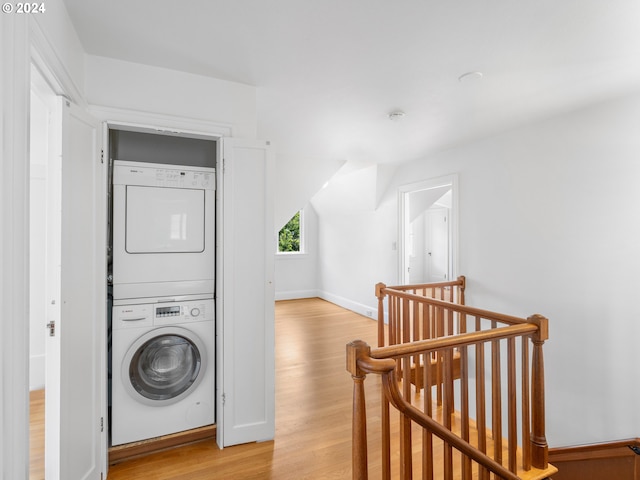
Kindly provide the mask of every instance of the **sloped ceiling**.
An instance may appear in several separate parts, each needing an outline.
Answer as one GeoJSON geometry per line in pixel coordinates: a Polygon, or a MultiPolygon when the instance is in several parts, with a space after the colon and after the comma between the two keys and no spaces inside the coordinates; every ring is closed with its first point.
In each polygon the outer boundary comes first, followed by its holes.
{"type": "Polygon", "coordinates": [[[561,113],[591,102],[623,94],[640,86],[640,3],[636,0],[539,0],[519,3],[511,0],[461,0],[453,2],[437,0],[268,0],[191,0],[185,3],[165,0],[63,0],[87,53],[169,68],[258,86],[258,136],[278,144],[278,159],[286,169],[287,162],[367,162],[371,164],[389,164],[415,159],[469,140],[530,121],[561,113]],[[401,121],[389,121],[388,114],[398,109],[407,113],[401,121]],[[481,71],[483,76],[459,81],[461,74],[481,71]]]}

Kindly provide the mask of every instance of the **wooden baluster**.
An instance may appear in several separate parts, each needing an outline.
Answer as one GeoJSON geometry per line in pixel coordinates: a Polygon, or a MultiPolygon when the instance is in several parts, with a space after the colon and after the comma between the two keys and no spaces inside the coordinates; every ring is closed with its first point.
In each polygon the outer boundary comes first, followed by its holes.
{"type": "Polygon", "coordinates": [[[532,433],[531,437],[532,451],[532,465],[537,468],[543,469],[548,467],[548,447],[545,434],[545,402],[544,379],[544,361],[542,348],[545,342],[548,338],[548,319],[538,314],[528,318],[528,321],[537,325],[539,330],[533,335],[532,374],[532,433]]]}
{"type": "Polygon", "coordinates": [[[395,343],[398,344],[402,343],[402,303],[400,298],[396,296],[395,300],[396,304],[396,334],[395,343]]]}
{"type": "MultiPolygon", "coordinates": [[[[494,446],[494,458],[498,463],[502,464],[502,405],[501,382],[500,340],[493,340],[491,344],[492,360],[491,358],[492,370],[492,431],[494,446]]],[[[497,328],[497,322],[491,321],[492,329],[497,328]]]]}
{"type": "Polygon", "coordinates": [[[530,337],[521,336],[522,356],[522,380],[521,378],[522,386],[522,428],[521,426],[522,436],[523,468],[527,471],[531,469],[531,454],[530,431],[531,427],[530,420],[530,377],[529,354],[529,345],[530,337]]]}
{"type": "MultiPolygon", "coordinates": [[[[412,448],[411,425],[411,420],[402,413],[400,415],[400,459],[401,479],[412,479],[412,448]]],[[[402,363],[403,379],[403,395],[410,403],[411,397],[410,366],[411,358],[406,356],[401,359],[402,363]]]]}
{"type": "Polygon", "coordinates": [[[387,286],[383,283],[378,283],[375,287],[375,294],[378,300],[378,323],[377,327],[378,335],[378,347],[385,346],[384,316],[384,299],[385,295],[384,290],[387,286]]]}
{"type": "MultiPolygon", "coordinates": [[[[401,335],[402,335],[400,343],[407,343],[411,341],[411,325],[410,318],[409,299],[402,299],[402,311],[401,320],[402,330],[401,335]]],[[[411,383],[410,379],[411,369],[411,362],[409,357],[405,358],[403,357],[402,361],[403,385],[405,398],[410,399],[410,387],[411,383]]]]}
{"type": "Polygon", "coordinates": [[[395,344],[395,326],[396,322],[395,301],[395,296],[390,293],[387,298],[388,314],[389,315],[388,322],[388,341],[387,345],[391,345],[395,344]]]}
{"type": "MultiPolygon", "coordinates": [[[[470,441],[470,424],[469,391],[469,370],[468,347],[463,345],[460,350],[461,403],[461,435],[464,440],[468,442],[470,441]]],[[[467,455],[462,455],[462,480],[471,480],[472,476],[471,460],[467,455]]]]}
{"type": "MultiPolygon", "coordinates": [[[[442,365],[443,361],[441,351],[435,351],[436,359],[436,380],[437,402],[438,407],[443,405],[443,378],[442,365]]],[[[434,338],[437,338],[443,336],[444,323],[443,316],[443,307],[436,307],[436,326],[434,338]]]]}
{"type": "MultiPolygon", "coordinates": [[[[401,479],[411,479],[412,475],[412,452],[411,423],[410,419],[404,415],[400,413],[400,467],[401,479]]],[[[411,397],[411,357],[402,357],[401,361],[402,365],[403,396],[410,401],[411,397]]],[[[401,343],[405,343],[410,342],[410,312],[408,299],[402,299],[402,315],[401,313],[402,336],[401,343]]]]}
{"type": "Polygon", "coordinates": [[[517,399],[516,378],[516,338],[508,338],[507,345],[508,350],[507,354],[508,360],[507,370],[508,386],[507,385],[508,392],[508,467],[512,472],[517,473],[517,407],[516,403],[517,399]]]}
{"type": "Polygon", "coordinates": [[[391,445],[390,412],[390,404],[383,390],[381,392],[382,399],[381,404],[382,440],[382,480],[391,480],[391,445]]]}
{"type": "MultiPolygon", "coordinates": [[[[413,341],[421,340],[421,332],[420,325],[421,321],[420,308],[420,302],[412,301],[411,315],[410,315],[413,333],[413,341]]],[[[414,367],[413,380],[417,392],[422,388],[422,377],[420,374],[420,355],[416,354],[413,358],[413,369],[414,367]]]]}
{"type": "MultiPolygon", "coordinates": [[[[478,442],[478,449],[486,455],[487,452],[486,407],[485,376],[485,343],[479,343],[475,345],[476,361],[476,415],[478,442]]],[[[489,474],[487,469],[479,465],[479,476],[480,480],[488,480],[489,474]]],[[[479,317],[476,317],[476,330],[480,331],[481,323],[479,317]]]]}
{"type": "Polygon", "coordinates": [[[351,374],[354,382],[353,399],[352,434],[352,478],[355,480],[368,480],[367,440],[366,425],[366,405],[364,385],[364,381],[366,377],[366,373],[361,370],[358,365],[358,359],[364,355],[368,355],[370,350],[367,344],[362,341],[355,341],[347,344],[347,369],[351,374]]]}
{"type": "MultiPolygon", "coordinates": [[[[452,431],[452,418],[454,413],[453,406],[453,353],[452,349],[447,349],[443,354],[443,380],[444,386],[443,417],[443,424],[448,430],[452,431]]],[[[451,480],[453,477],[453,448],[448,442],[444,442],[444,476],[445,480],[451,480]]]]}
{"type": "MultiPolygon", "coordinates": [[[[451,395],[449,396],[450,410],[453,413],[456,407],[455,404],[455,397],[453,393],[453,384],[455,380],[454,362],[453,359],[454,351],[457,351],[459,349],[451,350],[447,352],[451,355],[450,370],[450,375],[449,380],[451,392],[451,395]]],[[[453,314],[452,310],[448,308],[444,310],[447,312],[448,320],[448,334],[453,335],[453,314]]]]}
{"type": "MultiPolygon", "coordinates": [[[[432,355],[430,351],[423,354],[423,360],[425,367],[423,373],[424,392],[423,403],[424,412],[430,417],[433,417],[432,398],[432,393],[431,388],[433,380],[432,378],[431,361],[432,355]]],[[[433,449],[433,434],[426,429],[423,429],[423,480],[434,480],[433,449]]]]}
{"type": "Polygon", "coordinates": [[[459,276],[458,279],[461,283],[459,287],[459,299],[458,303],[461,305],[465,305],[465,298],[466,278],[463,276],[459,276]]]}

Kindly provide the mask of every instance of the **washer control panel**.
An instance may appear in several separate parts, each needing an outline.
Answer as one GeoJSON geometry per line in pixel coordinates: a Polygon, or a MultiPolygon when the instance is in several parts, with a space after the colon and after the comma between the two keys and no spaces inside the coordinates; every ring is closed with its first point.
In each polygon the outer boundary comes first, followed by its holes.
{"type": "Polygon", "coordinates": [[[153,306],[154,325],[159,325],[176,324],[186,322],[214,320],[214,301],[210,299],[208,300],[200,300],[186,301],[166,304],[164,303],[157,304],[153,306]]]}
{"type": "Polygon", "coordinates": [[[204,321],[214,321],[215,307],[214,299],[206,299],[204,300],[194,300],[174,302],[164,302],[149,304],[123,305],[113,307],[113,329],[137,327],[147,327],[155,325],[168,325],[204,321]]]}

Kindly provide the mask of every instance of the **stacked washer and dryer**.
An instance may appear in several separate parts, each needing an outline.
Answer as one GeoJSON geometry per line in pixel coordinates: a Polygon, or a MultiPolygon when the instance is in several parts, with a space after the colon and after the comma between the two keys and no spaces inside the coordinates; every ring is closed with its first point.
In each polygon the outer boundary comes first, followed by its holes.
{"type": "Polygon", "coordinates": [[[111,445],[115,446],[187,430],[215,423],[215,307],[214,300],[215,278],[215,169],[210,167],[177,165],[119,160],[114,160],[112,168],[113,185],[112,190],[112,292],[113,300],[111,328],[111,445]]]}

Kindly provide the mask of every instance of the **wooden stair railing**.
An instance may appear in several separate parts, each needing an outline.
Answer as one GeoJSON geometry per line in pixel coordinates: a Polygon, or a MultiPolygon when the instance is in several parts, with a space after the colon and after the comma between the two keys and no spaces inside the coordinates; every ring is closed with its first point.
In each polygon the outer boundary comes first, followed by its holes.
{"type": "MultiPolygon", "coordinates": [[[[413,293],[422,297],[442,300],[461,305],[465,305],[465,296],[466,280],[464,276],[459,276],[455,281],[387,287],[383,282],[376,285],[375,292],[378,302],[378,347],[400,343],[407,341],[409,335],[415,340],[436,337],[436,328],[444,332],[444,319],[432,319],[431,325],[424,325],[424,330],[420,328],[420,324],[411,325],[408,330],[404,329],[409,311],[403,308],[404,304],[397,297],[393,296],[393,292],[413,293]],[[388,336],[385,337],[385,316],[384,299],[388,296],[389,307],[388,336]]],[[[417,312],[425,315],[430,312],[417,312]]]]}
{"type": "Polygon", "coordinates": [[[382,376],[382,441],[379,465],[383,479],[399,478],[391,473],[398,471],[401,479],[412,479],[414,474],[426,479],[438,478],[470,480],[495,478],[536,480],[546,478],[557,471],[548,461],[548,449],[545,436],[543,343],[548,337],[548,320],[539,315],[523,319],[445,301],[381,287],[385,295],[392,294],[402,306],[404,316],[418,311],[432,328],[431,318],[445,318],[444,328],[437,336],[416,340],[408,336],[409,341],[373,349],[359,340],[347,345],[347,369],[354,379],[353,432],[353,479],[368,479],[367,444],[364,381],[368,373],[382,376]],[[391,405],[400,412],[397,424],[391,421],[391,405]],[[414,378],[419,375],[421,379],[418,386],[414,378]],[[429,364],[430,368],[414,368],[429,364]]]}
{"type": "MultiPolygon", "coordinates": [[[[424,298],[428,298],[451,302],[461,305],[465,305],[465,294],[466,280],[464,276],[459,276],[455,281],[410,285],[388,287],[382,283],[377,283],[375,292],[378,302],[378,347],[403,343],[413,341],[439,337],[461,332],[459,318],[454,316],[451,311],[446,311],[421,303],[412,302],[406,297],[396,295],[396,293],[408,293],[424,298]],[[385,297],[388,305],[388,328],[385,321],[385,297]]],[[[418,363],[416,358],[411,364],[411,381],[418,389],[422,388],[422,376],[421,372],[425,365],[418,363]]],[[[454,357],[455,366],[454,373],[455,378],[459,378],[459,358],[455,352],[454,357]]],[[[440,359],[434,357],[429,366],[438,375],[437,365],[440,359]]],[[[442,392],[438,390],[438,404],[441,404],[442,392]]],[[[398,370],[398,376],[402,371],[398,370]]]]}

